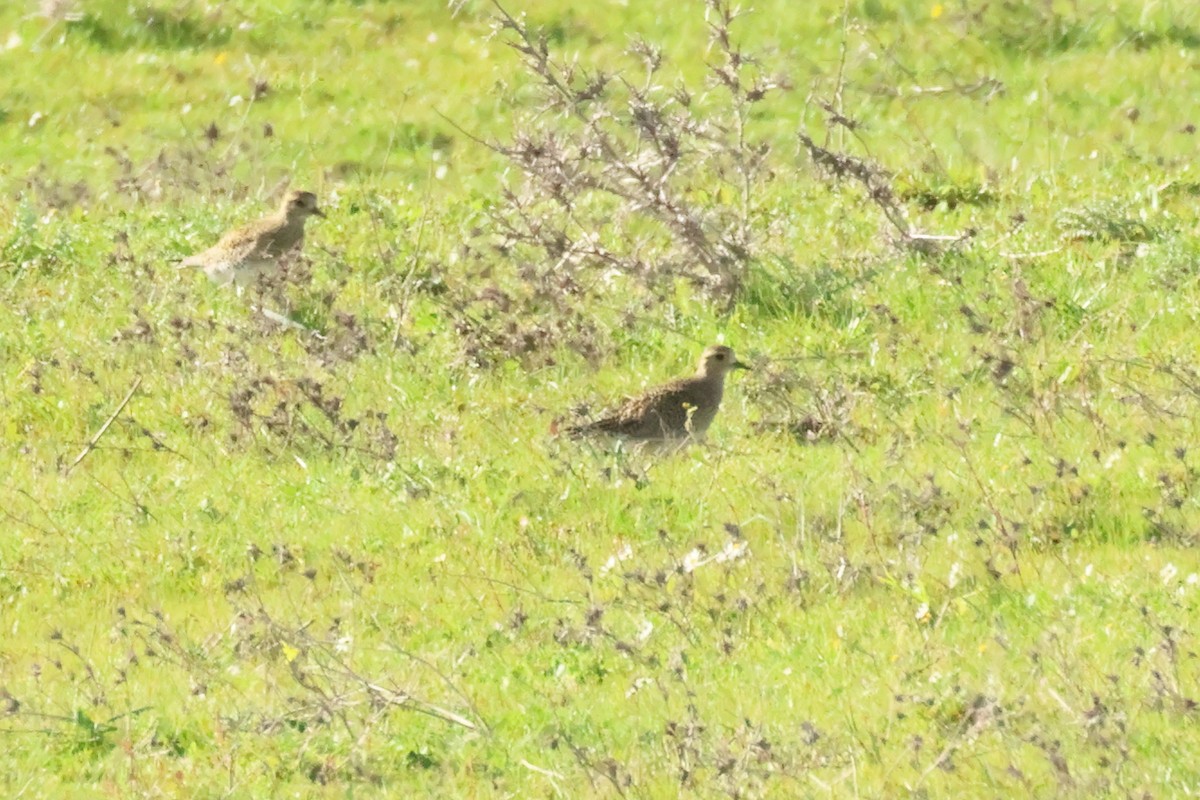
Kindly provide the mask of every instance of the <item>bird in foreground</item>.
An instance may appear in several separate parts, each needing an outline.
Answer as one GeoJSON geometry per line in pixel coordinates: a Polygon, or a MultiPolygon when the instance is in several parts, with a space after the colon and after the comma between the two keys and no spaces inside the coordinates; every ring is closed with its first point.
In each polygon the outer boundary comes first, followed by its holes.
{"type": "Polygon", "coordinates": [[[325,216],[318,206],[316,197],[312,192],[293,190],[286,194],[279,208],[275,213],[256,222],[233,230],[224,235],[217,244],[180,262],[179,268],[202,268],[212,282],[222,285],[233,283],[239,288],[253,284],[261,274],[275,268],[281,256],[302,246],[305,223],[309,216],[325,216]]]}
{"type": "Polygon", "coordinates": [[[696,373],[690,377],[680,378],[630,399],[612,414],[596,421],[566,429],[570,436],[600,434],[647,442],[669,442],[702,437],[713,422],[722,400],[726,375],[733,369],[751,369],[736,359],[733,349],[722,345],[707,347],[699,360],[696,373]]]}

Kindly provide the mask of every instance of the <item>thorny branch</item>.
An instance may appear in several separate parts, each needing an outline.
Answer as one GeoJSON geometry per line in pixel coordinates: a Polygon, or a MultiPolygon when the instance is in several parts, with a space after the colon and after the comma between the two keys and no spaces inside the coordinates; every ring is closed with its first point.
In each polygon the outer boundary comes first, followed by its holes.
{"type": "Polygon", "coordinates": [[[722,0],[708,0],[709,44],[722,57],[709,67],[713,84],[726,90],[729,105],[705,119],[693,105],[693,95],[682,85],[669,92],[654,81],[665,59],[661,51],[639,40],[629,50],[644,64],[645,78],[636,83],[618,73],[592,72],[555,59],[544,36],[496,2],[499,31],[513,34],[508,42],[543,89],[538,119],[551,112],[560,122],[519,131],[511,143],[488,145],[519,166],[529,183],[521,190],[509,192],[499,210],[500,227],[509,241],[534,247],[568,268],[598,264],[644,279],[684,273],[723,298],[735,294],[757,246],[755,190],[766,178],[767,144],[753,141],[747,131],[748,107],[788,84],[786,79],[764,76],[754,59],[737,49],[728,30],[739,13],[722,0]],[[650,249],[630,240],[601,246],[599,233],[615,215],[650,220],[665,237],[666,251],[643,260],[639,253],[650,249]],[[739,199],[735,209],[696,196],[718,197],[720,192],[697,193],[701,176],[732,184],[739,199]]]}

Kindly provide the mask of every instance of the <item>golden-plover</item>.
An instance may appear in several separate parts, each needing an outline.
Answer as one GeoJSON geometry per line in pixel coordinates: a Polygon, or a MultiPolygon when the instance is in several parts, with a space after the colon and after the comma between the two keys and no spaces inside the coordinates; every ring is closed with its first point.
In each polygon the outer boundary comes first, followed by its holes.
{"type": "Polygon", "coordinates": [[[217,244],[180,262],[179,268],[202,268],[211,281],[221,285],[234,284],[239,288],[254,284],[259,275],[275,268],[280,257],[303,246],[305,222],[310,215],[325,216],[318,206],[316,196],[308,191],[293,190],[286,194],[278,210],[273,214],[258,221],[226,233],[217,244]]]}
{"type": "Polygon", "coordinates": [[[610,415],[590,423],[568,428],[566,432],[573,436],[603,434],[638,441],[676,442],[685,439],[702,437],[713,422],[723,397],[725,377],[732,370],[750,368],[736,359],[733,349],[721,344],[705,348],[693,376],[678,379],[630,399],[610,415]]]}

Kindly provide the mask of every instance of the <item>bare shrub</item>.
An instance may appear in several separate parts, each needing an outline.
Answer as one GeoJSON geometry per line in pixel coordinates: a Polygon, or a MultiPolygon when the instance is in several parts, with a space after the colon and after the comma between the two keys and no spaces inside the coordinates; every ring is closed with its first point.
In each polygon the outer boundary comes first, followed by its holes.
{"type": "MultiPolygon", "coordinates": [[[[788,87],[787,78],[770,75],[757,58],[742,51],[730,35],[738,12],[723,0],[709,0],[706,7],[709,36],[708,80],[701,90],[667,76],[665,52],[640,39],[629,45],[627,65],[600,72],[562,59],[551,51],[548,35],[498,5],[497,31],[519,55],[522,69],[534,84],[535,101],[518,113],[510,141],[484,143],[517,168],[490,211],[485,244],[473,250],[477,263],[462,299],[473,311],[459,315],[474,330],[482,317],[504,305],[504,320],[550,314],[563,318],[589,318],[618,298],[636,303],[665,295],[677,280],[689,281],[717,302],[732,303],[765,239],[769,216],[763,190],[772,177],[769,144],[752,131],[751,110],[775,92],[788,87]],[[508,290],[494,273],[495,255],[515,267],[522,290],[508,290]],[[490,285],[485,297],[475,290],[490,285]]],[[[576,325],[560,322],[544,330],[495,335],[521,353],[525,339],[560,334],[576,325]]]]}
{"type": "Polygon", "coordinates": [[[639,62],[642,73],[592,71],[554,58],[546,37],[499,6],[498,26],[538,85],[537,104],[518,122],[512,142],[493,146],[519,168],[522,180],[506,190],[493,218],[510,246],[540,255],[556,268],[612,270],[649,281],[665,275],[682,275],[724,297],[735,292],[761,241],[761,186],[772,178],[766,161],[771,147],[750,132],[751,107],[789,84],[785,77],[768,75],[758,60],[735,45],[730,32],[739,12],[723,0],[708,0],[706,7],[710,53],[708,91],[701,98],[680,82],[669,88],[661,72],[667,55],[644,40],[634,40],[627,53],[639,62]]]}
{"type": "MultiPolygon", "coordinates": [[[[820,145],[804,132],[799,132],[798,138],[819,171],[829,182],[838,183],[846,179],[861,185],[871,203],[878,208],[896,234],[890,240],[898,247],[925,254],[942,253],[946,248],[964,243],[976,234],[972,229],[949,235],[932,234],[921,231],[912,224],[901,196],[893,187],[893,174],[875,161],[820,145]]],[[[829,127],[840,126],[855,133],[862,125],[838,111],[829,103],[822,104],[828,114],[829,127]]]]}

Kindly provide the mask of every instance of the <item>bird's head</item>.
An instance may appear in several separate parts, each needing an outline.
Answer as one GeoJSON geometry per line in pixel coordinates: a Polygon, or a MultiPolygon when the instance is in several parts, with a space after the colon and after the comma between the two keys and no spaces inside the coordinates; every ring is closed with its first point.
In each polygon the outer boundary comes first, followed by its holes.
{"type": "Polygon", "coordinates": [[[312,214],[324,218],[325,215],[318,206],[316,195],[308,191],[292,190],[284,197],[283,208],[286,215],[289,219],[302,220],[312,214]]]}
{"type": "Polygon", "coordinates": [[[730,371],[736,369],[751,369],[748,365],[738,361],[732,348],[722,345],[714,345],[705,349],[698,364],[698,374],[705,376],[723,376],[730,371]]]}

